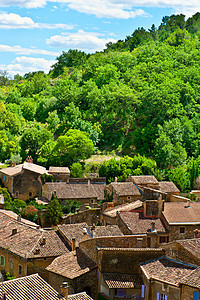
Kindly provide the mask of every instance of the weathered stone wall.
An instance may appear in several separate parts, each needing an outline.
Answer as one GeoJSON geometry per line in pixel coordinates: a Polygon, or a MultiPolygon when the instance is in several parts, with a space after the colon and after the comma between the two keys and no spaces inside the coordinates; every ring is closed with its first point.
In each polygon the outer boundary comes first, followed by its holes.
{"type": "Polygon", "coordinates": [[[188,239],[194,238],[194,230],[196,229],[200,230],[200,225],[189,225],[185,226],[175,225],[170,225],[169,228],[169,241],[173,241],[177,240],[188,239]],[[180,227],[184,227],[185,228],[185,232],[184,233],[180,233],[180,227]]]}
{"type": "Polygon", "coordinates": [[[109,237],[102,237],[90,239],[83,241],[79,243],[79,248],[87,255],[92,259],[97,262],[97,248],[102,248],[100,247],[107,248],[146,248],[147,243],[147,239],[146,235],[128,235],[130,236],[125,235],[127,236],[109,237]]]}
{"type": "Polygon", "coordinates": [[[117,224],[119,228],[124,235],[131,235],[132,233],[132,232],[123,221],[121,218],[119,213],[117,211],[117,219],[116,217],[117,224]]]}
{"type": "Polygon", "coordinates": [[[200,296],[200,291],[199,289],[184,285],[181,285],[181,298],[179,299],[184,300],[186,300],[193,299],[193,291],[195,291],[199,293],[200,296]]]}
{"type": "Polygon", "coordinates": [[[30,274],[38,273],[44,280],[48,281],[48,272],[44,269],[56,258],[54,257],[52,258],[46,258],[32,259],[28,260],[27,265],[27,275],[32,275],[30,274]]]}
{"type": "Polygon", "coordinates": [[[196,265],[200,265],[200,259],[187,250],[181,245],[177,242],[173,242],[163,245],[162,246],[162,247],[165,251],[167,256],[173,259],[181,261],[187,263],[196,265]]]}
{"type": "MultiPolygon", "coordinates": [[[[180,290],[179,288],[172,285],[165,285],[162,283],[158,281],[154,281],[150,284],[149,291],[149,298],[146,299],[153,300],[157,299],[157,293],[164,294],[162,295],[167,295],[169,300],[179,300],[179,296],[180,290]],[[164,288],[165,287],[167,288],[164,288]]],[[[186,299],[188,300],[190,298],[186,299]]],[[[182,300],[182,298],[180,299],[182,300]]]]}
{"type": "Polygon", "coordinates": [[[118,273],[133,274],[137,275],[141,274],[140,263],[155,259],[163,255],[164,255],[164,251],[161,249],[151,249],[147,248],[141,249],[142,248],[130,249],[119,249],[113,248],[115,249],[99,249],[98,254],[98,264],[99,270],[103,273],[118,273]]]}
{"type": "Polygon", "coordinates": [[[5,266],[2,265],[2,261],[0,265],[0,270],[3,274],[4,270],[6,272],[10,272],[11,274],[12,275],[17,278],[19,277],[26,276],[27,274],[27,263],[26,259],[21,258],[18,256],[4,249],[0,248],[0,256],[6,257],[5,258],[5,266]],[[19,265],[22,266],[22,273],[20,276],[19,271],[19,265]],[[13,263],[13,270],[11,270],[11,260],[13,263]]]}
{"type": "Polygon", "coordinates": [[[92,209],[86,210],[82,212],[79,212],[73,215],[69,215],[63,219],[65,224],[70,224],[81,223],[85,222],[89,225],[97,224],[98,221],[100,221],[100,209],[98,208],[94,209],[92,209]]]}
{"type": "Polygon", "coordinates": [[[168,201],[173,202],[187,202],[188,200],[189,199],[178,195],[176,195],[175,193],[170,195],[170,200],[168,201]]]}
{"type": "Polygon", "coordinates": [[[117,224],[117,220],[116,217],[111,217],[105,214],[101,214],[100,217],[100,224],[105,226],[108,225],[115,225],[117,224]]]}

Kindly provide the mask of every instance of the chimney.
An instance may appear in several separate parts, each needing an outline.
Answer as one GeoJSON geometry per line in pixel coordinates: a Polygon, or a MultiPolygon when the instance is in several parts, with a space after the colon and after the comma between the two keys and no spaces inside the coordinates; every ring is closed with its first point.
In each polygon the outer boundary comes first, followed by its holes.
{"type": "Polygon", "coordinates": [[[118,178],[116,177],[115,176],[115,181],[113,182],[117,183],[118,178]]]}
{"type": "Polygon", "coordinates": [[[76,247],[76,239],[74,238],[72,238],[72,251],[74,251],[76,247]]]}
{"type": "Polygon", "coordinates": [[[88,179],[88,187],[90,187],[90,179],[88,179]]]}
{"type": "Polygon", "coordinates": [[[155,222],[153,220],[151,223],[151,231],[154,232],[155,230],[155,222]]]}
{"type": "Polygon", "coordinates": [[[63,282],[60,288],[61,288],[61,293],[64,297],[66,300],[68,299],[68,289],[69,287],[68,282],[63,282]]]}
{"type": "Polygon", "coordinates": [[[186,203],[185,208],[190,208],[190,200],[187,200],[187,205],[186,203]]]}
{"type": "Polygon", "coordinates": [[[46,243],[46,239],[47,238],[43,237],[41,243],[41,245],[45,245],[46,243]]]}
{"type": "Polygon", "coordinates": [[[87,241],[87,232],[83,232],[84,239],[83,237],[84,242],[86,239],[87,241]]]}
{"type": "Polygon", "coordinates": [[[199,231],[200,230],[196,229],[194,231],[194,238],[198,238],[199,231]]]}
{"type": "Polygon", "coordinates": [[[26,162],[31,163],[33,163],[33,160],[31,156],[28,156],[26,160],[26,162]]]}
{"type": "Polygon", "coordinates": [[[21,215],[18,215],[17,217],[17,221],[20,222],[21,222],[21,215]]]}
{"type": "Polygon", "coordinates": [[[12,235],[18,234],[17,233],[17,228],[13,228],[15,229],[12,229],[12,235]]]}
{"type": "Polygon", "coordinates": [[[15,167],[16,165],[16,163],[14,162],[12,162],[12,167],[15,167]]]}

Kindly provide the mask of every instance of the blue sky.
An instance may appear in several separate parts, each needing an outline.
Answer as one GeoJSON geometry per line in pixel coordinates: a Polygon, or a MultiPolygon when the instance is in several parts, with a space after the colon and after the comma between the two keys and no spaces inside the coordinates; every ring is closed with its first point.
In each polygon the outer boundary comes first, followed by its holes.
{"type": "Polygon", "coordinates": [[[56,57],[60,55],[62,51],[66,51],[70,49],[78,49],[90,53],[103,50],[106,43],[110,41],[114,42],[129,35],[138,27],[150,28],[153,23],[157,26],[160,24],[163,16],[180,13],[184,13],[188,17],[200,10],[200,0],[98,0],[0,0],[0,70],[7,70],[12,76],[16,74],[22,74],[32,71],[42,70],[48,72],[51,65],[55,63],[56,57]]]}

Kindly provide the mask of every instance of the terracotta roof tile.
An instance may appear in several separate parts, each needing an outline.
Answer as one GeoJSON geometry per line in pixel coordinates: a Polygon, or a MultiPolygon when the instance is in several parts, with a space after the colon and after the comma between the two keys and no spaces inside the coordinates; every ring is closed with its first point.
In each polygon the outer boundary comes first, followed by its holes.
{"type": "Polygon", "coordinates": [[[123,274],[111,273],[103,273],[103,276],[104,280],[109,288],[109,289],[116,288],[130,289],[140,287],[142,283],[141,277],[138,275],[123,274]]]}
{"type": "Polygon", "coordinates": [[[195,239],[190,239],[178,241],[177,242],[181,245],[193,255],[200,259],[200,238],[193,238],[195,239]]]}
{"type": "Polygon", "coordinates": [[[112,208],[104,211],[103,214],[107,215],[114,218],[115,216],[116,218],[117,212],[127,211],[127,212],[137,208],[142,207],[143,203],[142,201],[138,200],[127,204],[125,204],[118,206],[112,208]]]}
{"type": "Polygon", "coordinates": [[[94,234],[95,232],[95,237],[108,236],[122,236],[123,234],[117,225],[109,225],[105,226],[96,226],[95,229],[94,234]]]}
{"type": "Polygon", "coordinates": [[[93,300],[90,296],[85,293],[87,292],[83,292],[81,293],[70,295],[68,295],[68,300],[93,300]]]}
{"type": "Polygon", "coordinates": [[[190,202],[190,206],[188,208],[187,203],[188,202],[165,202],[164,205],[164,209],[163,214],[169,224],[180,223],[196,223],[200,224],[200,202],[190,202]]]}
{"type": "Polygon", "coordinates": [[[188,275],[197,267],[190,265],[186,264],[170,259],[166,257],[161,257],[161,258],[142,264],[141,263],[141,268],[147,279],[153,279],[173,285],[178,286],[183,277],[188,275]]]}
{"type": "MultiPolygon", "coordinates": [[[[23,300],[27,299],[36,300],[40,299],[45,300],[64,300],[64,297],[63,297],[55,290],[43,279],[37,274],[33,274],[28,276],[11,280],[3,282],[3,290],[6,295],[6,300],[23,300]]],[[[0,297],[2,300],[2,283],[0,283],[0,297]]]]}
{"type": "Polygon", "coordinates": [[[86,184],[81,184],[61,182],[49,182],[45,184],[49,191],[52,195],[56,190],[56,194],[59,199],[81,199],[96,198],[101,201],[103,196],[104,198],[104,191],[105,185],[103,184],[90,184],[89,186],[86,184]]]}
{"type": "Polygon", "coordinates": [[[88,231],[86,230],[89,230],[89,226],[85,222],[83,223],[71,224],[67,224],[59,225],[58,227],[58,231],[71,242],[74,237],[78,243],[84,240],[84,233],[88,231]]]}
{"type": "Polygon", "coordinates": [[[57,274],[70,279],[73,279],[91,271],[97,267],[96,263],[83,253],[80,249],[76,249],[76,250],[58,257],[55,260],[54,258],[53,262],[45,269],[49,271],[57,274]]]}
{"type": "Polygon", "coordinates": [[[159,186],[161,191],[165,193],[170,193],[177,192],[175,193],[180,192],[179,190],[173,182],[163,181],[164,182],[159,182],[159,186]]]}
{"type": "Polygon", "coordinates": [[[23,170],[23,169],[31,171],[36,173],[41,174],[47,173],[46,167],[45,169],[44,167],[31,163],[25,162],[25,163],[17,165],[14,167],[10,167],[3,169],[0,170],[0,173],[2,173],[9,176],[14,176],[22,172],[23,170]]]}
{"type": "Polygon", "coordinates": [[[192,287],[200,289],[200,267],[197,268],[188,275],[184,277],[181,281],[181,284],[186,284],[184,285],[192,286],[192,287]]]}
{"type": "Polygon", "coordinates": [[[55,231],[46,231],[34,228],[30,226],[17,221],[7,215],[0,213],[0,247],[5,249],[9,249],[13,253],[25,258],[54,257],[66,253],[68,250],[55,231]]]}
{"type": "Polygon", "coordinates": [[[152,175],[143,175],[139,176],[131,176],[131,178],[136,185],[140,185],[153,184],[158,184],[158,182],[156,178],[152,175]]]}
{"type": "Polygon", "coordinates": [[[141,194],[136,186],[131,182],[112,182],[111,185],[115,191],[119,196],[140,196],[141,194]]]}
{"type": "Polygon", "coordinates": [[[155,222],[155,230],[158,232],[166,232],[166,230],[162,223],[160,219],[156,219],[144,218],[143,214],[142,213],[132,212],[119,212],[119,216],[124,223],[129,229],[132,233],[133,234],[138,234],[147,233],[147,231],[151,231],[151,225],[152,221],[155,222]]]}

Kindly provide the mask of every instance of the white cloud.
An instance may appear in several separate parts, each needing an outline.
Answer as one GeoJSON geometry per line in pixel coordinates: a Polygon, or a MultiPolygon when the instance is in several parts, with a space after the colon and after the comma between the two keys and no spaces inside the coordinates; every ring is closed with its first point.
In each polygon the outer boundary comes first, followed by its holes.
{"type": "Polygon", "coordinates": [[[0,44],[0,52],[12,52],[18,54],[25,55],[38,54],[52,56],[58,56],[59,54],[58,52],[48,51],[39,49],[31,48],[24,48],[18,45],[13,46],[5,45],[0,44]]]}
{"type": "Polygon", "coordinates": [[[66,48],[69,49],[69,48],[82,50],[88,52],[92,53],[90,52],[102,51],[105,47],[106,43],[111,42],[116,42],[116,40],[112,38],[99,38],[100,34],[96,33],[88,32],[82,31],[84,30],[79,30],[78,32],[69,34],[67,35],[57,35],[53,36],[46,40],[46,42],[49,46],[56,47],[66,48]]]}
{"type": "Polygon", "coordinates": [[[25,73],[39,71],[44,71],[45,73],[49,72],[50,68],[56,61],[54,60],[47,60],[43,58],[37,58],[21,56],[22,57],[17,57],[11,64],[5,65],[0,65],[0,70],[5,70],[12,76],[18,74],[23,76],[25,73]]]}
{"type": "Polygon", "coordinates": [[[74,27],[73,25],[61,24],[52,24],[40,23],[36,23],[29,17],[21,17],[20,15],[12,13],[7,14],[9,13],[2,12],[1,14],[0,12],[0,28],[7,29],[16,29],[25,28],[29,29],[38,28],[43,29],[41,28],[52,29],[63,29],[67,30],[69,29],[73,29],[74,27]]]}

